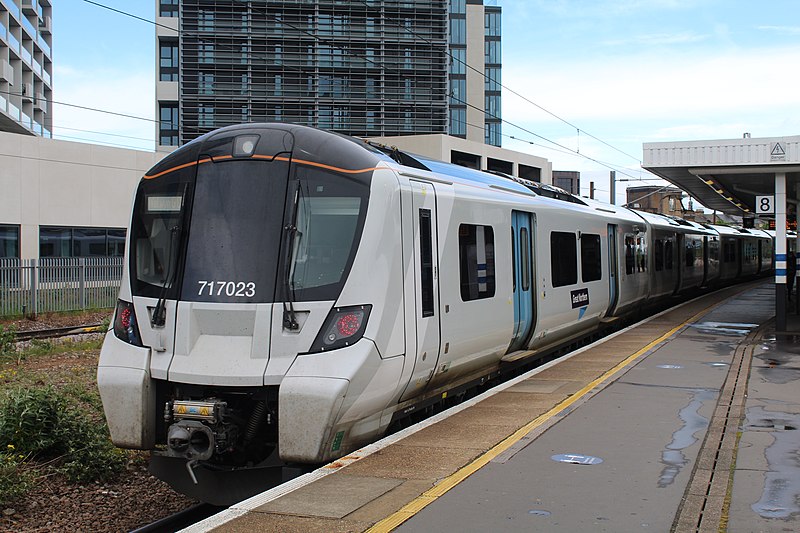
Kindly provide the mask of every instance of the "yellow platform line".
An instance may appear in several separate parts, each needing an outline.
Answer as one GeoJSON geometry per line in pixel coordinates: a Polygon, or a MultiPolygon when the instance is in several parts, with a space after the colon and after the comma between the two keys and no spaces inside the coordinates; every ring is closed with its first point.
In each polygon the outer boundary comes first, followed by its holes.
{"type": "Polygon", "coordinates": [[[444,479],[436,485],[413,500],[391,515],[378,522],[368,529],[366,533],[384,533],[389,532],[399,526],[473,474],[516,443],[529,433],[572,405],[582,398],[598,386],[618,373],[638,358],[666,340],[683,328],[723,302],[718,302],[704,309],[637,351],[590,383],[546,412],[522,427],[469,464],[460,469],[444,479]]]}

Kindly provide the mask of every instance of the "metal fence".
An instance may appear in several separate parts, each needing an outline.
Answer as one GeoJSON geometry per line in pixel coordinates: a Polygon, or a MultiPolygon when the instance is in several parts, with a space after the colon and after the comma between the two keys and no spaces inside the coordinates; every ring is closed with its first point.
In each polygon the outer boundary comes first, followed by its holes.
{"type": "Polygon", "coordinates": [[[121,280],[123,261],[123,257],[92,257],[90,258],[50,258],[23,260],[12,258],[0,259],[0,316],[21,315],[34,317],[42,313],[102,308],[109,308],[115,305],[121,280]]]}

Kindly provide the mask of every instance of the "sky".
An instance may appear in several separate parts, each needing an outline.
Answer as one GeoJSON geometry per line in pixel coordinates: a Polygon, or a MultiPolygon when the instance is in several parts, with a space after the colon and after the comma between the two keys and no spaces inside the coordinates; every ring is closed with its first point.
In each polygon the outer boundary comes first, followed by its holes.
{"type": "MultiPolygon", "coordinates": [[[[609,170],[616,170],[618,203],[624,203],[624,187],[660,184],[641,168],[642,143],[741,138],[746,131],[754,137],[800,136],[800,5],[796,0],[757,2],[750,0],[496,0],[502,8],[502,85],[503,147],[549,159],[555,170],[580,170],[583,194],[588,194],[589,182],[594,180],[597,199],[609,200],[609,170]]],[[[153,150],[155,143],[155,27],[150,23],[128,17],[81,0],[55,0],[53,6],[54,120],[54,137],[153,150]],[[86,110],[74,106],[97,108],[146,120],[86,110]]],[[[101,4],[153,21],[156,9],[154,0],[96,0],[101,4]]]]}

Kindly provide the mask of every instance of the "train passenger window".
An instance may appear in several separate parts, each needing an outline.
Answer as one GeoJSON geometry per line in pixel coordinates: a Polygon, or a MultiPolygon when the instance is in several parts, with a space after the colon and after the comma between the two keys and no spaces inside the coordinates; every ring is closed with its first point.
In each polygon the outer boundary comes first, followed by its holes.
{"type": "Polygon", "coordinates": [[[495,267],[493,229],[489,226],[466,224],[460,224],[459,230],[460,285],[462,300],[467,301],[493,297],[495,293],[495,267]]]}
{"type": "Polygon", "coordinates": [[[582,282],[588,282],[598,280],[602,278],[601,253],[601,239],[599,235],[591,234],[582,234],[580,239],[581,243],[581,262],[582,282]]]}
{"type": "Polygon", "coordinates": [[[694,245],[695,243],[687,238],[686,240],[685,255],[685,267],[692,267],[694,264],[694,245]]]}
{"type": "Polygon", "coordinates": [[[664,261],[666,270],[673,270],[673,244],[671,240],[666,240],[664,247],[664,261]]]}
{"type": "Polygon", "coordinates": [[[664,242],[660,239],[656,239],[654,242],[654,254],[655,270],[659,271],[663,270],[664,260],[664,242]]]}
{"type": "Polygon", "coordinates": [[[635,273],[635,240],[633,236],[626,234],[624,238],[625,256],[625,272],[629,275],[635,273]]]}
{"type": "Polygon", "coordinates": [[[516,292],[516,253],[515,238],[516,238],[513,226],[511,229],[511,239],[512,247],[511,245],[512,257],[512,291],[516,292]]]}
{"type": "Polygon", "coordinates": [[[551,266],[551,276],[554,287],[569,285],[577,283],[577,259],[576,236],[574,233],[559,232],[552,232],[550,236],[551,266]]]}
{"type": "Polygon", "coordinates": [[[647,268],[647,259],[646,236],[641,236],[636,238],[637,244],[637,268],[639,272],[646,272],[647,268]]]}
{"type": "Polygon", "coordinates": [[[422,317],[429,317],[434,315],[434,289],[432,243],[431,216],[431,209],[419,209],[420,244],[421,282],[421,291],[422,317]]]}

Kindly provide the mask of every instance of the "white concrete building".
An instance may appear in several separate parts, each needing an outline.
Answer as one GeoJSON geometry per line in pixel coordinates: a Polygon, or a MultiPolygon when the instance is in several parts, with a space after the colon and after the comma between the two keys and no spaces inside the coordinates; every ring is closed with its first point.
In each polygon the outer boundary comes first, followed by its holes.
{"type": "Polygon", "coordinates": [[[43,256],[58,257],[121,255],[134,191],[143,174],[166,154],[140,151],[0,132],[0,257],[38,258],[43,256]]]}

